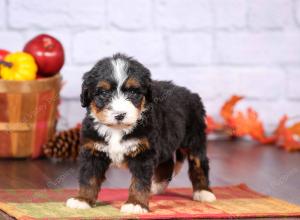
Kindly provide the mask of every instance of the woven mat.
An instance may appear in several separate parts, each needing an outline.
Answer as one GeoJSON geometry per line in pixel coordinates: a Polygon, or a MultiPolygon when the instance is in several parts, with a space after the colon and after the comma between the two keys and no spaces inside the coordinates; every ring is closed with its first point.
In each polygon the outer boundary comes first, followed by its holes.
{"type": "Polygon", "coordinates": [[[100,194],[101,200],[96,207],[88,210],[75,210],[66,207],[64,202],[70,197],[76,195],[77,190],[62,189],[28,190],[0,190],[0,210],[15,218],[23,220],[46,219],[113,219],[140,218],[144,219],[185,218],[220,218],[267,217],[300,216],[300,206],[294,205],[281,200],[262,195],[251,190],[244,184],[226,187],[216,187],[213,189],[217,197],[217,201],[213,203],[202,203],[191,200],[191,189],[185,188],[171,188],[165,194],[152,197],[150,203],[151,213],[140,215],[125,215],[119,212],[119,209],[127,197],[128,193],[127,189],[103,189],[100,194]]]}

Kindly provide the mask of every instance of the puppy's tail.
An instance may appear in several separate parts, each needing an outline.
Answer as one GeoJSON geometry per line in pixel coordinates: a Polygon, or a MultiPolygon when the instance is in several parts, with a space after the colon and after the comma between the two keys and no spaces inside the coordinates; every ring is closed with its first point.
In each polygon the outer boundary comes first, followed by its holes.
{"type": "Polygon", "coordinates": [[[185,159],[186,158],[186,154],[183,149],[180,148],[176,150],[175,160],[176,160],[175,162],[173,175],[176,176],[178,174],[182,167],[185,159]]]}

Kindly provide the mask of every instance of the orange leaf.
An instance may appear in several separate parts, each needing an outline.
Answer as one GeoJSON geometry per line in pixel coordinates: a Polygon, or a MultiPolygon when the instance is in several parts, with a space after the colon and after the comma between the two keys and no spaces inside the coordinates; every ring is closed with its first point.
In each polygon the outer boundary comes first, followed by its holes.
{"type": "Polygon", "coordinates": [[[294,134],[288,129],[286,129],[284,135],[284,141],[282,145],[286,150],[291,151],[300,150],[300,142],[296,140],[296,135],[292,135],[294,134]]]}
{"type": "Polygon", "coordinates": [[[275,143],[275,142],[277,138],[274,136],[267,137],[265,133],[265,130],[263,125],[261,121],[259,120],[257,112],[252,109],[253,108],[248,108],[246,113],[241,112],[237,112],[234,116],[230,118],[228,124],[233,130],[233,135],[239,137],[246,135],[250,136],[255,140],[259,141],[261,143],[268,144],[275,143]]]}
{"type": "Polygon", "coordinates": [[[300,136],[300,122],[297,123],[292,126],[288,128],[293,134],[296,134],[300,136]]]}
{"type": "Polygon", "coordinates": [[[275,131],[275,133],[277,133],[281,131],[281,130],[285,128],[285,125],[288,119],[288,118],[285,114],[280,120],[278,125],[275,131]]]}
{"type": "Polygon", "coordinates": [[[213,132],[216,128],[216,123],[212,117],[207,115],[205,119],[207,128],[206,129],[207,133],[213,132]]]}
{"type": "Polygon", "coordinates": [[[228,122],[229,127],[234,131],[232,132],[234,136],[240,137],[245,135],[248,134],[248,121],[246,117],[241,111],[237,112],[235,116],[230,118],[228,122]]]}
{"type": "Polygon", "coordinates": [[[279,141],[283,141],[281,140],[284,135],[286,128],[286,126],[285,125],[288,119],[288,118],[285,114],[280,120],[278,125],[276,129],[275,130],[273,135],[276,136],[279,141]]]}
{"type": "Polygon", "coordinates": [[[257,112],[256,113],[253,109],[249,108],[248,110],[249,124],[250,128],[249,129],[249,135],[254,139],[260,142],[260,143],[267,144],[275,143],[277,139],[275,136],[266,136],[264,127],[261,121],[259,120],[257,112]]]}
{"type": "Polygon", "coordinates": [[[264,128],[261,121],[258,118],[258,114],[253,109],[249,108],[247,111],[248,115],[249,131],[249,134],[252,138],[256,140],[261,141],[266,137],[265,134],[264,128]]]}
{"type": "Polygon", "coordinates": [[[286,123],[288,119],[288,118],[285,114],[281,119],[274,133],[274,134],[277,138],[278,144],[282,146],[285,150],[291,151],[300,150],[300,142],[296,140],[297,134],[292,132],[297,131],[299,122],[293,126],[289,128],[286,127],[286,123]]]}
{"type": "Polygon", "coordinates": [[[215,131],[221,130],[223,127],[223,125],[219,123],[218,123],[214,120],[212,116],[207,115],[205,119],[207,127],[206,129],[207,133],[209,133],[215,131]]]}
{"type": "Polygon", "coordinates": [[[230,119],[233,115],[234,105],[235,107],[236,103],[242,99],[244,98],[241,96],[233,95],[235,96],[232,96],[229,100],[228,99],[222,107],[220,113],[223,118],[225,121],[229,121],[230,119]]]}

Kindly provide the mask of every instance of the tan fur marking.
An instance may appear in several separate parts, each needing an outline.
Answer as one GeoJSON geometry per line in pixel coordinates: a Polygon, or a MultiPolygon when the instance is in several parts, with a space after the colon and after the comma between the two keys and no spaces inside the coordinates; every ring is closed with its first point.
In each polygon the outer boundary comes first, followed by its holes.
{"type": "Polygon", "coordinates": [[[134,157],[150,148],[150,145],[147,138],[142,138],[139,140],[138,147],[135,151],[134,151],[127,154],[127,156],[132,157],[134,157]]]}
{"type": "Polygon", "coordinates": [[[110,90],[111,89],[111,85],[108,81],[104,80],[102,80],[98,82],[97,87],[98,87],[104,90],[110,90]]]}
{"type": "Polygon", "coordinates": [[[180,171],[183,165],[183,162],[179,162],[177,160],[174,166],[174,175],[177,175],[180,171]]]}
{"type": "Polygon", "coordinates": [[[89,181],[89,185],[87,186],[80,186],[79,194],[78,197],[75,198],[82,201],[84,201],[90,204],[91,206],[95,204],[98,194],[100,188],[100,184],[104,181],[104,178],[98,180],[96,177],[92,177],[89,181]]]}
{"type": "Polygon", "coordinates": [[[134,78],[130,78],[126,81],[125,88],[139,88],[141,86],[139,82],[134,78]]]}
{"type": "Polygon", "coordinates": [[[124,124],[126,123],[118,124],[111,124],[107,123],[107,118],[106,120],[107,115],[107,111],[108,111],[105,107],[104,109],[100,109],[96,106],[95,102],[92,102],[90,106],[91,110],[91,111],[96,117],[99,121],[107,126],[117,129],[124,129],[128,128],[132,126],[132,124],[124,124]]]}
{"type": "Polygon", "coordinates": [[[201,164],[199,159],[197,158],[195,158],[194,161],[197,168],[201,168],[201,164]]]}
{"type": "Polygon", "coordinates": [[[192,155],[191,156],[190,154],[189,159],[195,163],[196,168],[200,168],[201,166],[201,164],[199,158],[195,157],[192,155]]]}
{"type": "Polygon", "coordinates": [[[150,189],[146,190],[146,189],[142,191],[137,190],[137,179],[133,177],[131,181],[131,184],[129,190],[129,195],[128,199],[126,203],[135,204],[135,205],[138,204],[142,206],[144,208],[149,209],[148,207],[149,201],[150,189]]]}
{"type": "Polygon", "coordinates": [[[97,156],[99,152],[98,151],[99,146],[100,144],[105,145],[107,145],[103,142],[99,141],[95,142],[95,141],[88,139],[83,140],[81,141],[81,145],[85,148],[89,150],[94,154],[92,155],[96,155],[97,156]],[[96,147],[97,145],[97,148],[96,147]]]}
{"type": "Polygon", "coordinates": [[[96,116],[98,120],[105,123],[106,121],[106,114],[107,110],[105,109],[100,110],[96,105],[95,102],[92,102],[91,105],[91,112],[96,116]]]}
{"type": "Polygon", "coordinates": [[[149,143],[147,138],[141,138],[139,144],[139,145],[144,146],[148,149],[150,144],[149,143]]]}
{"type": "Polygon", "coordinates": [[[118,129],[124,129],[128,128],[132,126],[131,124],[127,124],[121,123],[123,124],[104,124],[106,125],[113,128],[118,129]]]}
{"type": "Polygon", "coordinates": [[[84,141],[84,143],[82,143],[82,146],[87,149],[94,150],[95,142],[91,140],[87,140],[89,141],[84,141]]]}
{"type": "Polygon", "coordinates": [[[210,191],[208,184],[208,182],[206,178],[203,170],[201,166],[201,162],[200,159],[195,156],[191,155],[190,154],[188,158],[189,160],[189,176],[193,186],[193,190],[195,193],[195,191],[204,189],[210,191]]]}
{"type": "Polygon", "coordinates": [[[145,95],[142,99],[139,109],[139,111],[140,113],[144,111],[145,109],[145,95]]]}

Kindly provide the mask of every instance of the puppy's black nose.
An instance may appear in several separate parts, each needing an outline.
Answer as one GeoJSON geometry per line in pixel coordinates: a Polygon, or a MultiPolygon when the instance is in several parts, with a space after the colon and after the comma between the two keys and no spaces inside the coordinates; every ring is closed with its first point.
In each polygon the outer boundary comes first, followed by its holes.
{"type": "Polygon", "coordinates": [[[126,114],[127,113],[122,113],[115,116],[115,118],[116,120],[121,121],[125,118],[126,114]]]}

